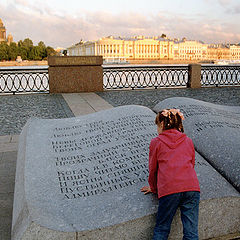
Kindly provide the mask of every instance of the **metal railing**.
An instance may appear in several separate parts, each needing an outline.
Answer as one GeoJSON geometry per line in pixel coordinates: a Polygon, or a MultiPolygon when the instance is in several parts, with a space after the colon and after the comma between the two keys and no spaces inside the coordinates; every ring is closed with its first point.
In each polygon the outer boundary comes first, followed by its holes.
{"type": "MultiPolygon", "coordinates": [[[[150,88],[155,89],[159,88],[176,87],[180,88],[187,87],[188,79],[188,65],[158,66],[136,66],[103,66],[103,86],[105,90],[120,89],[137,89],[150,88]]],[[[7,93],[36,92],[49,92],[49,87],[48,66],[44,67],[28,68],[0,68],[0,93],[7,93]]],[[[224,86],[240,86],[240,65],[226,65],[222,66],[214,65],[201,65],[201,84],[203,87],[224,86]]]]}
{"type": "Polygon", "coordinates": [[[16,94],[14,93],[29,92],[49,92],[49,88],[48,69],[47,67],[43,67],[41,68],[35,68],[37,69],[29,68],[9,68],[11,69],[6,68],[0,69],[0,93],[11,93],[16,94]]]}
{"type": "Polygon", "coordinates": [[[149,88],[153,88],[158,89],[156,88],[173,87],[186,87],[188,80],[188,66],[123,66],[109,67],[103,66],[103,85],[104,89],[134,89],[149,88]]]}
{"type": "Polygon", "coordinates": [[[213,65],[211,66],[201,66],[201,84],[203,87],[220,86],[240,86],[240,65],[225,65],[223,66],[213,65]]]}

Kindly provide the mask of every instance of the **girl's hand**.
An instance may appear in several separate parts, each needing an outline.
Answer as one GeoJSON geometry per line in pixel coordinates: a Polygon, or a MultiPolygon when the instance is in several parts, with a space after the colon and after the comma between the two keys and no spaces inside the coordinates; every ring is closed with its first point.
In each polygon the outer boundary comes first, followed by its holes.
{"type": "Polygon", "coordinates": [[[144,194],[152,193],[151,188],[149,186],[145,186],[141,188],[141,192],[144,192],[144,194]]]}

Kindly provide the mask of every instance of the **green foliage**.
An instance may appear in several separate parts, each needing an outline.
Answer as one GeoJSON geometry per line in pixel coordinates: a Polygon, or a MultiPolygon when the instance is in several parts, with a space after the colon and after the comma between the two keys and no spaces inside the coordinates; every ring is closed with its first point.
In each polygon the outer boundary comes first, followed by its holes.
{"type": "Polygon", "coordinates": [[[28,48],[26,49],[31,49],[33,46],[33,44],[32,40],[28,39],[30,38],[25,38],[27,39],[24,39],[23,43],[22,43],[24,47],[28,48]]]}
{"type": "Polygon", "coordinates": [[[47,56],[52,56],[56,55],[56,53],[54,49],[52,47],[48,46],[46,49],[47,56]]]}
{"type": "Polygon", "coordinates": [[[16,59],[18,55],[18,48],[16,43],[12,42],[12,44],[11,42],[9,46],[8,59],[13,61],[16,60],[16,59]]]}
{"type": "Polygon", "coordinates": [[[0,45],[0,61],[9,60],[16,60],[17,56],[21,56],[22,60],[40,60],[47,59],[48,55],[49,56],[57,55],[56,54],[55,50],[51,47],[50,46],[46,46],[43,41],[40,41],[37,46],[34,46],[32,40],[28,38],[26,38],[26,39],[18,41],[18,43],[17,44],[13,42],[9,45],[5,42],[1,42],[0,45]]]}
{"type": "Polygon", "coordinates": [[[47,48],[44,43],[45,42],[40,41],[38,44],[37,48],[38,48],[39,53],[39,57],[41,57],[41,59],[45,59],[48,55],[47,54],[47,48]]]}
{"type": "Polygon", "coordinates": [[[21,39],[18,43],[18,47],[22,47],[23,45],[23,41],[21,39]]]}
{"type": "Polygon", "coordinates": [[[67,56],[67,50],[65,50],[67,49],[63,50],[63,55],[66,56],[67,56]]]}
{"type": "Polygon", "coordinates": [[[4,60],[8,60],[8,57],[9,47],[6,42],[1,42],[0,45],[0,59],[4,60]]]}
{"type": "Polygon", "coordinates": [[[21,56],[22,60],[27,60],[28,58],[28,50],[23,46],[19,47],[18,48],[18,56],[21,56]]]}

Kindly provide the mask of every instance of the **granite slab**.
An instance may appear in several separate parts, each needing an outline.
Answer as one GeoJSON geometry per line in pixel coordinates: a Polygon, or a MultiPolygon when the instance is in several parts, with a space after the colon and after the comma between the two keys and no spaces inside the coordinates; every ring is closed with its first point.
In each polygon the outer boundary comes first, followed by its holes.
{"type": "Polygon", "coordinates": [[[240,140],[240,106],[231,106],[219,105],[193,99],[176,97],[177,98],[170,98],[161,102],[154,107],[154,111],[157,112],[165,108],[179,108],[183,112],[185,117],[184,126],[185,131],[193,140],[196,150],[219,172],[240,192],[240,150],[239,146],[240,140]]]}
{"type": "MultiPolygon", "coordinates": [[[[155,113],[147,107],[133,105],[115,108],[79,117],[64,119],[30,119],[25,126],[20,136],[16,173],[12,229],[12,239],[94,239],[120,239],[150,239],[152,234],[158,202],[156,195],[144,195],[139,191],[142,186],[147,185],[148,171],[148,148],[151,139],[157,135],[156,127],[154,123],[155,113]]],[[[220,214],[219,210],[226,198],[231,198],[233,202],[232,206],[225,205],[225,211],[232,216],[236,215],[235,207],[239,204],[239,193],[200,155],[196,153],[196,169],[202,190],[201,199],[209,204],[206,206],[212,206],[211,201],[220,200],[211,210],[216,216],[220,214]]],[[[206,223],[203,219],[200,232],[210,237],[218,236],[220,228],[213,227],[206,232],[206,223]]],[[[226,223],[225,231],[235,232],[237,216],[233,221],[226,223]]],[[[173,239],[177,239],[176,233],[173,227],[173,239]]],[[[176,222],[181,221],[178,216],[176,222]]],[[[207,218],[207,212],[203,215],[207,218]]]]}

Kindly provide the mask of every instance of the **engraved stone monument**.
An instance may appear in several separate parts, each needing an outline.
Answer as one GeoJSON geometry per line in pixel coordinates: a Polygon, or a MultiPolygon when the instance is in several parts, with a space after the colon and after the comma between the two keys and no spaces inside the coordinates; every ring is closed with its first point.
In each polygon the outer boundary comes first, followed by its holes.
{"type": "Polygon", "coordinates": [[[165,107],[171,107],[180,108],[184,114],[186,120],[184,123],[185,131],[193,140],[196,150],[216,169],[240,192],[240,150],[239,146],[240,140],[240,107],[236,106],[230,106],[218,105],[197,100],[191,99],[191,101],[187,98],[171,98],[157,104],[154,109],[156,112],[165,107]]]}
{"type": "MultiPolygon", "coordinates": [[[[156,195],[144,195],[139,191],[142,186],[147,185],[148,171],[148,148],[151,139],[157,135],[156,127],[154,123],[155,113],[146,107],[132,105],[120,107],[74,118],[49,120],[43,119],[30,119],[25,126],[21,134],[18,154],[15,185],[12,231],[12,239],[102,239],[129,239],[134,240],[151,239],[158,203],[156,195]]],[[[239,205],[239,192],[200,155],[196,153],[196,169],[201,186],[200,233],[201,239],[213,237],[235,232],[239,222],[236,210],[239,205]],[[216,224],[216,220],[211,219],[213,215],[225,224],[225,229],[216,224]],[[225,218],[222,218],[222,210],[226,212],[225,218]],[[230,222],[228,218],[234,218],[230,222]]],[[[170,239],[181,239],[180,219],[177,215],[174,220],[170,239]]],[[[185,112],[187,125],[189,124],[187,112],[185,112]]],[[[188,134],[192,134],[190,130],[186,127],[188,134]]],[[[191,99],[187,104],[192,104],[191,99]]]]}

